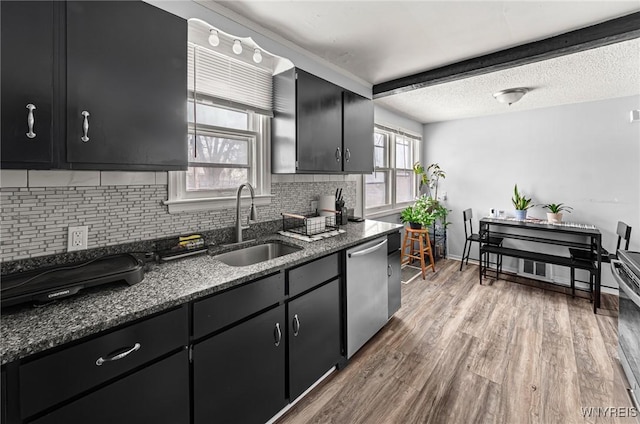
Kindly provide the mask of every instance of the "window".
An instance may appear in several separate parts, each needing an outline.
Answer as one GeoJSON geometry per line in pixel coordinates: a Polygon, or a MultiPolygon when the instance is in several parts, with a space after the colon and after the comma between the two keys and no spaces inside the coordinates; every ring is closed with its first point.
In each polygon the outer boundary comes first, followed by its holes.
{"type": "Polygon", "coordinates": [[[365,207],[368,214],[398,209],[415,200],[417,193],[418,180],[413,171],[413,164],[420,158],[420,137],[405,134],[376,125],[374,133],[374,173],[365,177],[365,207]]]}
{"type": "Polygon", "coordinates": [[[188,171],[169,173],[169,210],[175,212],[188,210],[219,209],[235,206],[236,189],[243,183],[248,182],[255,188],[257,206],[270,203],[270,132],[272,80],[272,71],[269,67],[274,63],[272,58],[266,56],[260,66],[254,63],[223,49],[232,45],[233,40],[221,40],[221,48],[217,50],[208,43],[209,26],[201,21],[189,20],[188,66],[188,130],[186,148],[188,152],[188,171]]]}

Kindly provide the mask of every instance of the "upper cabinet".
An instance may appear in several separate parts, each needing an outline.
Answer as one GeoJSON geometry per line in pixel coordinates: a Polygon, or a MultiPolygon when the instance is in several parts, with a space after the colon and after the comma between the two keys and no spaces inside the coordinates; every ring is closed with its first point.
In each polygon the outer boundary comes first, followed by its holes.
{"type": "Polygon", "coordinates": [[[272,173],[369,173],[373,171],[373,106],[372,101],[349,91],[302,70],[294,68],[274,76],[274,115],[272,138],[272,173]]]}
{"type": "Polygon", "coordinates": [[[1,1],[0,6],[1,23],[0,30],[0,47],[2,68],[0,93],[1,103],[1,157],[4,168],[5,163],[21,163],[29,167],[46,167],[51,165],[52,159],[54,96],[54,2],[1,1]]]}
{"type": "Polygon", "coordinates": [[[343,93],[343,145],[344,155],[343,167],[345,172],[356,173],[360,172],[367,173],[372,173],[374,169],[373,164],[374,146],[373,142],[374,126],[374,107],[372,101],[356,94],[345,90],[343,93]]]}
{"type": "Polygon", "coordinates": [[[187,124],[186,111],[187,89],[187,25],[185,20],[141,1],[119,2],[98,1],[42,2],[26,2],[27,6],[2,1],[2,167],[25,168],[152,170],[170,170],[187,169],[187,124]],[[40,152],[37,158],[33,140],[39,140],[48,156],[40,152]],[[43,98],[45,92],[49,94],[48,101],[40,100],[41,106],[26,97],[43,98]],[[36,105],[32,117],[26,107],[25,102],[36,105]],[[32,121],[35,138],[29,138],[28,134],[32,121]],[[34,5],[41,10],[34,22],[34,5]],[[6,73],[4,64],[12,64],[6,73]]]}

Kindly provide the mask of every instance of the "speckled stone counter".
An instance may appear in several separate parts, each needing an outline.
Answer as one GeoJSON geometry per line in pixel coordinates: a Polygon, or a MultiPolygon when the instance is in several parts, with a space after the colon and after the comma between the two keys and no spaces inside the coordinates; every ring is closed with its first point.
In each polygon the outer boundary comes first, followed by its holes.
{"type": "MultiPolygon", "coordinates": [[[[210,255],[202,255],[160,264],[152,264],[143,281],[133,286],[113,285],[88,290],[79,295],[40,308],[26,307],[4,311],[0,320],[1,363],[4,364],[53,347],[165,310],[283,269],[289,268],[398,230],[401,225],[367,220],[361,223],[349,223],[344,234],[314,242],[305,242],[275,234],[259,238],[257,242],[278,240],[284,243],[301,247],[301,250],[281,257],[244,267],[231,267],[215,259],[210,255]]],[[[219,249],[213,247],[210,254],[219,253],[219,249]]]]}

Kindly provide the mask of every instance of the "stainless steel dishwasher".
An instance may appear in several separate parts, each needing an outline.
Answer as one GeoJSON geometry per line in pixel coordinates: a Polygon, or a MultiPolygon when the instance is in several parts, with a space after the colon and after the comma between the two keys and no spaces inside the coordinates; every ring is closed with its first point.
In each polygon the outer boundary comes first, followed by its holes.
{"type": "Polygon", "coordinates": [[[349,358],[356,352],[374,335],[383,327],[388,320],[387,242],[386,236],[385,236],[347,250],[346,268],[347,306],[347,357],[349,358]]]}

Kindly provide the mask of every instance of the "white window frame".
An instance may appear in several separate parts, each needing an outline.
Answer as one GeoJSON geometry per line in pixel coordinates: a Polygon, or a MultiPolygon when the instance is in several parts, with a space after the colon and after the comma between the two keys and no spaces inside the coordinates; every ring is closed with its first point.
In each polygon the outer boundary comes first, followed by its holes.
{"type": "MultiPolygon", "coordinates": [[[[270,205],[271,201],[270,143],[271,125],[271,119],[267,116],[250,111],[231,108],[224,105],[214,104],[214,106],[248,113],[248,130],[244,130],[190,123],[188,133],[201,132],[217,136],[235,136],[254,140],[249,153],[250,177],[248,182],[254,187],[256,194],[254,202],[256,206],[270,205]]],[[[188,191],[186,187],[186,171],[169,171],[168,176],[168,200],[163,202],[168,208],[170,213],[174,213],[205,210],[218,210],[232,208],[236,205],[236,191],[204,190],[188,191]]],[[[248,190],[242,192],[242,203],[247,203],[250,198],[248,190]]]]}
{"type": "MultiPolygon", "coordinates": [[[[385,134],[388,140],[387,147],[387,167],[375,167],[374,171],[386,172],[388,177],[386,190],[391,202],[381,206],[368,208],[366,200],[366,176],[363,176],[363,199],[365,216],[371,218],[377,217],[399,212],[415,201],[415,199],[407,202],[398,202],[396,198],[396,172],[405,170],[405,168],[396,168],[396,137],[406,137],[413,140],[411,144],[413,162],[419,161],[420,157],[422,140],[421,136],[406,131],[398,130],[394,130],[378,124],[375,125],[374,132],[385,134]]],[[[417,197],[419,193],[419,185],[418,176],[413,174],[414,191],[417,197]]]]}

